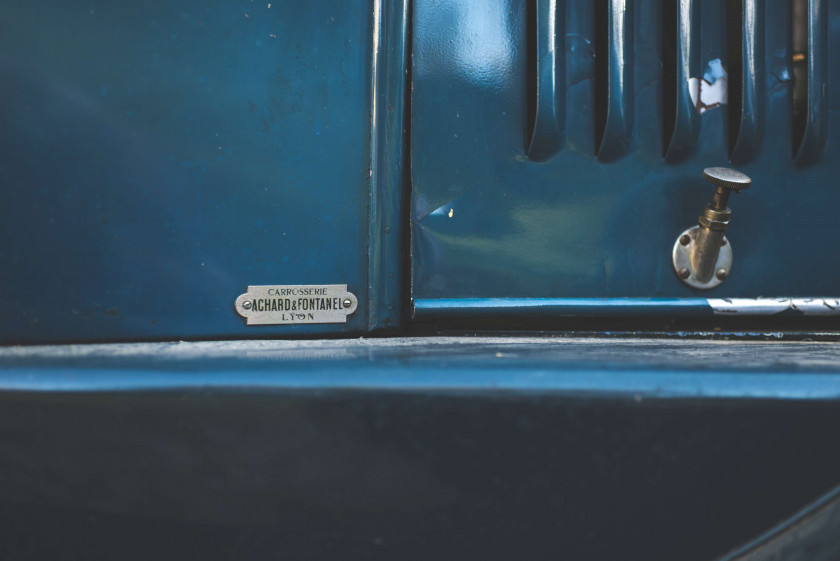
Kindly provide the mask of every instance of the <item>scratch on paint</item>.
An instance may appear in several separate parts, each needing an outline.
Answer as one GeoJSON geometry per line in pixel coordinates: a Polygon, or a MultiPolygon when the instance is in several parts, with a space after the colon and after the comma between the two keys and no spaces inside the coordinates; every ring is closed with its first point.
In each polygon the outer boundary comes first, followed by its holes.
{"type": "Polygon", "coordinates": [[[707,301],[715,314],[767,315],[773,315],[788,311],[792,311],[807,315],[840,315],[840,298],[727,298],[725,299],[708,299],[707,301]]]}

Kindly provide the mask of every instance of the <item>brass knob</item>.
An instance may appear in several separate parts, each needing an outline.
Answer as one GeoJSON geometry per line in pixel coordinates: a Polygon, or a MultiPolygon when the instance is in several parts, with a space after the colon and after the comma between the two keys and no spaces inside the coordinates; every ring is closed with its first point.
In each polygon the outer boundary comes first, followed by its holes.
{"type": "Polygon", "coordinates": [[[725,210],[728,202],[729,196],[732,191],[739,192],[750,187],[751,183],[751,179],[746,175],[736,170],[722,167],[712,167],[703,169],[703,178],[717,187],[710,206],[716,210],[725,210]]]}
{"type": "Polygon", "coordinates": [[[733,259],[731,246],[723,233],[730,224],[731,212],[727,205],[731,193],[750,188],[751,179],[739,171],[721,167],[704,168],[703,178],[716,186],[711,203],[704,208],[698,219],[699,225],[688,229],[678,236],[672,254],[673,265],[679,279],[687,285],[695,289],[708,290],[716,287],[730,276],[733,259]]]}

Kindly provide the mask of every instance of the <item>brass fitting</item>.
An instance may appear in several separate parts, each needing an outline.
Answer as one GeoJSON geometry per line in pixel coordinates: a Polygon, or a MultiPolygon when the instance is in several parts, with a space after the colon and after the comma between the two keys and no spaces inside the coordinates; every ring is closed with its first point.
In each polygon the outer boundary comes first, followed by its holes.
{"type": "Polygon", "coordinates": [[[716,186],[712,201],[701,213],[698,219],[699,226],[687,230],[678,237],[672,254],[675,271],[682,282],[696,289],[707,290],[717,286],[730,275],[732,263],[732,251],[724,234],[731,221],[732,212],[727,206],[730,194],[748,188],[752,180],[743,173],[728,168],[714,167],[703,170],[703,177],[716,186]]]}

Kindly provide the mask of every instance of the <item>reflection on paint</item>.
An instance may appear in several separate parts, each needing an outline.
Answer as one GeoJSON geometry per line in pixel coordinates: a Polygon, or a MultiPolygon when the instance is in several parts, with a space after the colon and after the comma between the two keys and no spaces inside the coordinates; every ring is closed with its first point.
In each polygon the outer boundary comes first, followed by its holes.
{"type": "Polygon", "coordinates": [[[498,0],[482,2],[468,2],[460,3],[455,7],[458,33],[454,34],[451,52],[454,56],[454,62],[460,74],[467,76],[472,81],[476,81],[486,85],[490,83],[504,84],[510,73],[513,65],[513,58],[516,51],[512,36],[512,26],[508,24],[511,17],[507,2],[498,0]]]}

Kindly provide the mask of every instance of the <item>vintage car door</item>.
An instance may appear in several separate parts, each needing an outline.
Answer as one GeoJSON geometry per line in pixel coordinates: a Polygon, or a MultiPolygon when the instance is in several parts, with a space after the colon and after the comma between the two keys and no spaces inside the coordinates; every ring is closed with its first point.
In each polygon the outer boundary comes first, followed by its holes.
{"type": "Polygon", "coordinates": [[[840,558],[840,263],[836,230],[840,137],[840,0],[262,0],[45,0],[0,3],[0,559],[477,559],[755,561],[840,558]]]}
{"type": "Polygon", "coordinates": [[[411,126],[412,295],[416,318],[591,315],[834,314],[839,310],[840,262],[834,224],[840,193],[835,187],[840,147],[840,66],[828,62],[835,48],[839,6],[835,2],[623,0],[619,1],[417,0],[413,13],[411,126]],[[682,233],[694,227],[717,187],[704,180],[705,167],[733,167],[752,179],[751,186],[728,199],[732,213],[718,264],[698,283],[694,271],[673,264],[682,233]]]}

